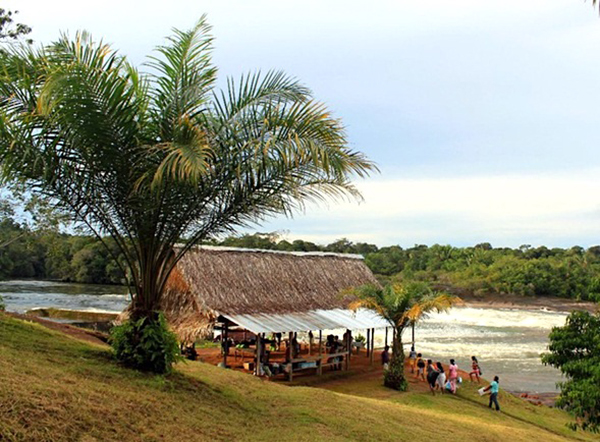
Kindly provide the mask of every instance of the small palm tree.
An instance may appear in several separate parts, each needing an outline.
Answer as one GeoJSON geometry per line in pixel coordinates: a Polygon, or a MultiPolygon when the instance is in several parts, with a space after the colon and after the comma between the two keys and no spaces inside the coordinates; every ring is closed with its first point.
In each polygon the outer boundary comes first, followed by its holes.
{"type": "Polygon", "coordinates": [[[359,308],[366,308],[374,310],[387,320],[394,329],[391,360],[389,369],[384,373],[384,386],[405,392],[408,386],[404,374],[404,362],[405,358],[402,340],[402,333],[406,327],[416,322],[431,312],[440,312],[445,311],[462,302],[460,298],[444,293],[436,292],[430,289],[426,283],[417,282],[400,284],[389,284],[382,288],[374,285],[366,285],[355,289],[354,293],[358,299],[352,303],[350,307],[355,310],[359,308]]]}

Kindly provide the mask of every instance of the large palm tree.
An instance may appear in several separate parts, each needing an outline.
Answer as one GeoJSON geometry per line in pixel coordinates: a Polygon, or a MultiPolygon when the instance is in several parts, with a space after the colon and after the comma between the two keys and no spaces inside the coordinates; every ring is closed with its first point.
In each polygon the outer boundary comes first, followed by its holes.
{"type": "Polygon", "coordinates": [[[363,177],[376,168],[363,154],[349,149],[343,126],[301,83],[279,72],[249,74],[236,81],[229,79],[224,90],[215,90],[216,70],[211,61],[212,38],[204,16],[191,31],[176,31],[149,59],[147,74],[139,71],[106,44],[94,42],[88,34],[79,32],[73,40],[63,35],[57,42],[39,49],[23,46],[0,53],[0,160],[4,179],[26,182],[33,191],[46,195],[101,238],[109,234],[117,244],[132,297],[132,319],[154,317],[171,270],[188,249],[205,239],[275,214],[290,214],[309,201],[346,196],[361,197],[350,180],[355,175],[363,177]],[[184,237],[185,247],[173,248],[184,237]]]}
{"type": "Polygon", "coordinates": [[[409,326],[433,311],[438,312],[446,311],[453,306],[462,302],[458,297],[443,293],[432,291],[427,284],[418,282],[399,284],[401,283],[389,284],[383,287],[372,285],[361,286],[352,292],[358,297],[351,305],[351,309],[366,308],[374,310],[387,320],[394,331],[393,335],[392,352],[389,369],[384,373],[384,386],[398,390],[405,391],[408,385],[404,375],[404,362],[405,358],[402,340],[402,332],[409,326]]]}

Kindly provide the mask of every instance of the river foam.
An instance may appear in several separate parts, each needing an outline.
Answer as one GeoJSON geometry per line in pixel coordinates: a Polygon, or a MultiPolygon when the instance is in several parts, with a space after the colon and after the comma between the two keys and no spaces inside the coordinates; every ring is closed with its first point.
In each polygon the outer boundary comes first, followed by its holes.
{"type": "MultiPolygon", "coordinates": [[[[529,310],[498,308],[480,308],[460,307],[452,309],[449,313],[433,314],[418,323],[416,330],[416,347],[425,357],[446,363],[451,358],[456,359],[460,368],[470,371],[470,355],[478,356],[485,377],[500,376],[502,386],[510,390],[547,392],[556,391],[556,382],[561,380],[560,373],[555,369],[541,365],[540,355],[547,350],[548,334],[554,326],[564,325],[567,314],[545,310],[529,310]]],[[[102,312],[121,312],[128,304],[129,300],[123,287],[72,284],[44,281],[0,281],[0,294],[4,299],[8,310],[22,313],[34,307],[49,307],[102,312]]],[[[384,346],[385,330],[378,330],[375,335],[376,347],[384,346]]],[[[407,354],[410,346],[411,330],[407,329],[402,336],[407,354]]],[[[356,330],[355,336],[359,333],[366,335],[366,330],[356,330]]],[[[342,336],[343,330],[333,332],[342,336]]]]}

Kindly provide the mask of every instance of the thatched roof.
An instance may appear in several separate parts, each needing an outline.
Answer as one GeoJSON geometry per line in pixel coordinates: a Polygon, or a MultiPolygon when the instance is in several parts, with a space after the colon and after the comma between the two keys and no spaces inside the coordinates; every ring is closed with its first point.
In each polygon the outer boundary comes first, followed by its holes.
{"type": "Polygon", "coordinates": [[[171,325],[182,340],[189,341],[209,330],[218,315],[279,314],[347,308],[351,298],[342,294],[346,289],[377,281],[360,256],[347,254],[290,252],[199,246],[186,253],[172,274],[161,306],[171,325]]]}

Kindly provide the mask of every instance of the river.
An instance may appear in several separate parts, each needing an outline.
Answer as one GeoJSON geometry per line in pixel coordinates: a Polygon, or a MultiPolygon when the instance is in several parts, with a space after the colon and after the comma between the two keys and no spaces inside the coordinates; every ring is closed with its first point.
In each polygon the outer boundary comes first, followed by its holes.
{"type": "MultiPolygon", "coordinates": [[[[417,351],[422,352],[425,358],[430,358],[447,363],[450,358],[454,358],[462,369],[470,372],[470,355],[478,356],[484,377],[489,378],[498,374],[502,387],[514,391],[552,392],[557,390],[555,384],[561,380],[560,373],[554,368],[542,366],[539,355],[547,350],[548,334],[553,326],[564,325],[566,313],[538,310],[460,307],[452,309],[449,313],[433,314],[419,323],[416,328],[417,351]]],[[[0,281],[0,294],[4,299],[8,311],[23,312],[35,307],[49,307],[104,312],[121,312],[128,303],[128,296],[124,287],[75,284],[41,281],[0,281]]],[[[377,346],[383,345],[385,335],[383,331],[378,331],[375,336],[377,346]]],[[[410,329],[403,336],[404,343],[411,342],[410,329]]]]}

